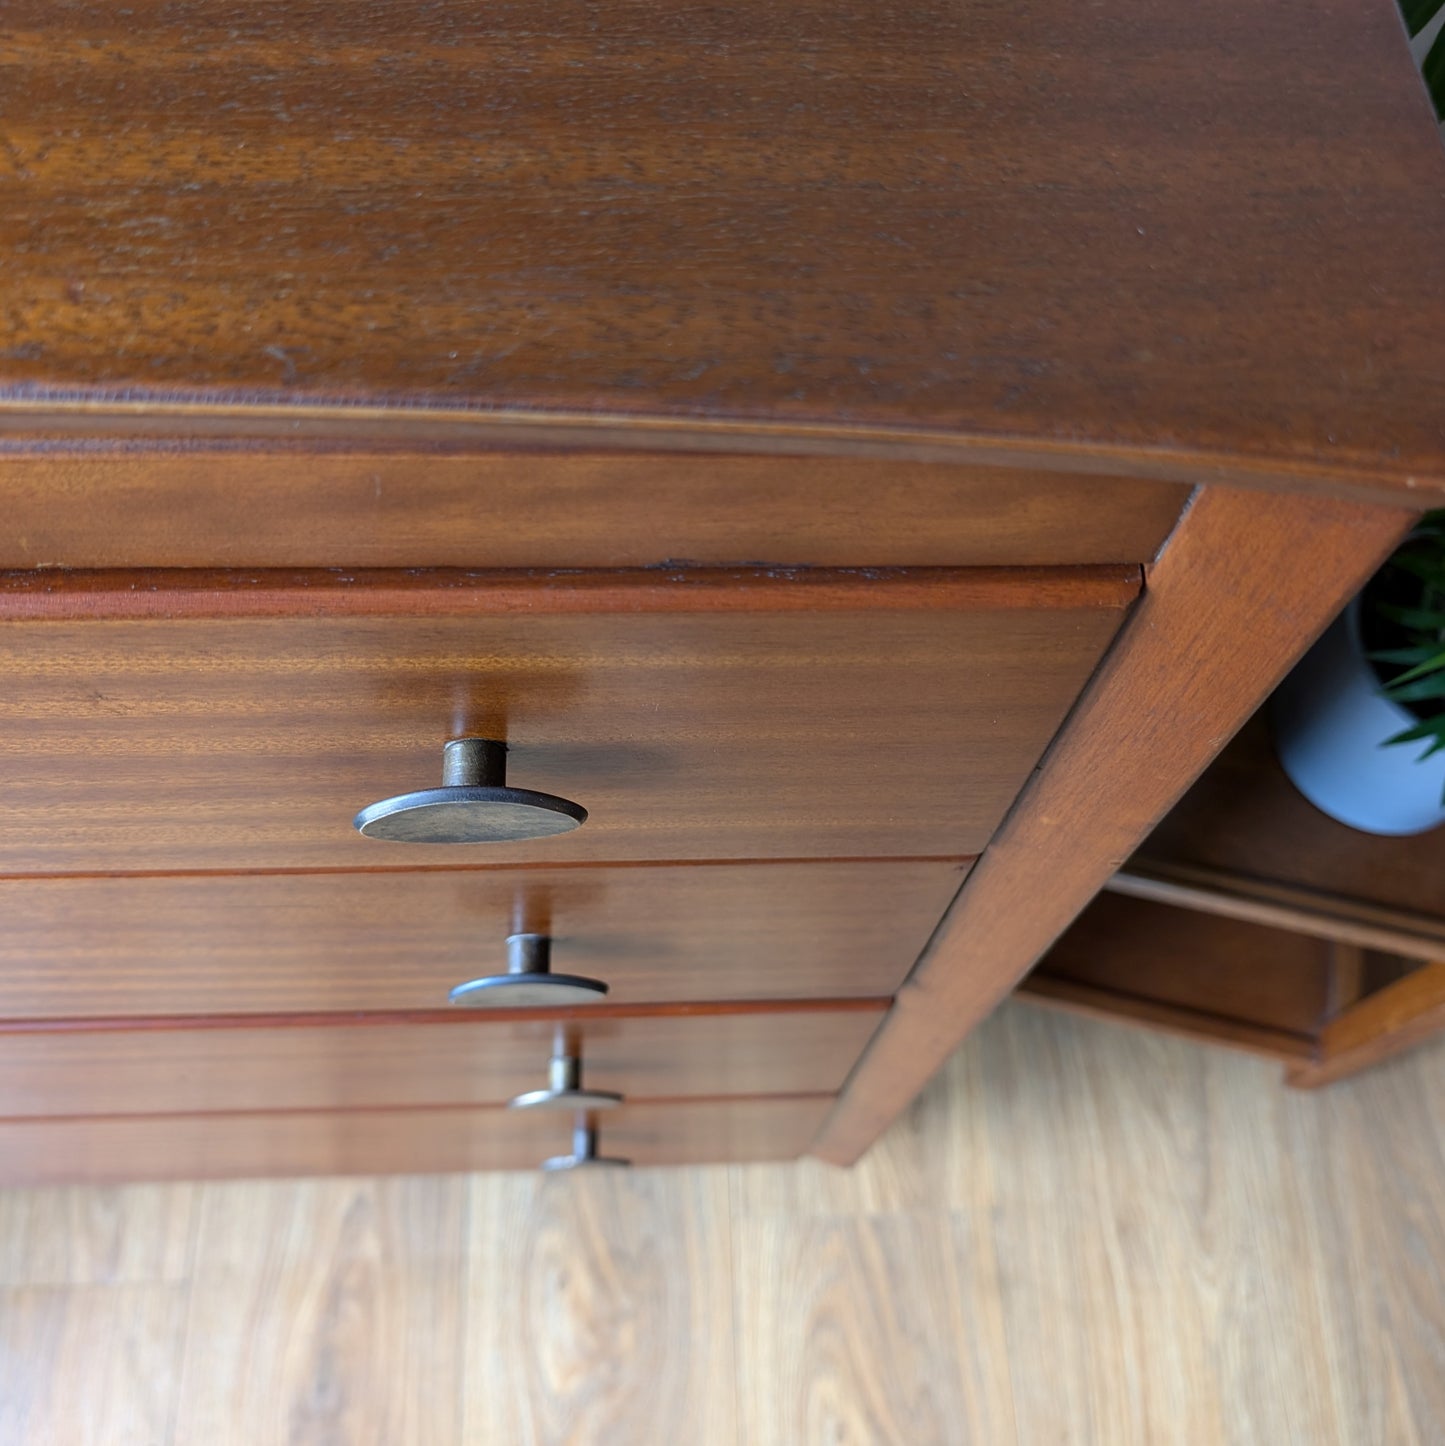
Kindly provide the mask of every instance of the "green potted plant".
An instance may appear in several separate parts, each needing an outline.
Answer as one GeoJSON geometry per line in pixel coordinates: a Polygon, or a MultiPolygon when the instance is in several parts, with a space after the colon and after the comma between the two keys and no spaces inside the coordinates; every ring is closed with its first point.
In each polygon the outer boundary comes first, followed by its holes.
{"type": "Polygon", "coordinates": [[[1429,514],[1278,690],[1273,707],[1278,754],[1287,773],[1309,800],[1330,816],[1364,831],[1395,835],[1421,832],[1445,822],[1445,510],[1429,514]]]}
{"type": "Polygon", "coordinates": [[[1445,0],[1400,0],[1400,7],[1412,45],[1412,51],[1421,70],[1438,116],[1445,120],[1445,24],[1435,24],[1437,18],[1445,8],[1445,0]]]}

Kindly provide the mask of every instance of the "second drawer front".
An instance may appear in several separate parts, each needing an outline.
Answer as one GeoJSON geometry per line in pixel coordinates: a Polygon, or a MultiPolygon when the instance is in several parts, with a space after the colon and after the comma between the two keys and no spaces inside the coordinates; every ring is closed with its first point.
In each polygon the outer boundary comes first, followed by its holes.
{"type": "Polygon", "coordinates": [[[866,1000],[828,1008],[735,1013],[618,1015],[605,1006],[564,1019],[454,1020],[376,1024],[353,1021],[319,1024],[272,1021],[269,1026],[118,1029],[48,1029],[0,1033],[0,1118],[497,1104],[546,1085],[547,1063],[559,1036],[581,1055],[586,1086],[623,1093],[630,1100],[836,1092],[882,1015],[882,1006],[866,1000]]]}
{"type": "Polygon", "coordinates": [[[423,1010],[444,1007],[453,985],[506,970],[505,938],[515,931],[551,936],[553,970],[599,979],[610,985],[609,1003],[881,996],[893,993],[918,956],[963,878],[963,864],[880,861],[357,874],[0,879],[0,1018],[326,1012],[360,1010],[423,1010]]]}
{"type": "Polygon", "coordinates": [[[1139,589],[1133,569],[828,577],[801,582],[747,575],[570,579],[305,579],[292,587],[233,578],[206,587],[184,579],[146,590],[87,579],[0,578],[0,817],[0,874],[407,868],[417,865],[886,857],[969,857],[981,851],[1089,676],[1139,589]],[[583,827],[554,837],[441,847],[360,837],[352,823],[359,808],[441,783],[443,743],[460,735],[506,741],[509,784],[573,800],[591,812],[583,827]]]}

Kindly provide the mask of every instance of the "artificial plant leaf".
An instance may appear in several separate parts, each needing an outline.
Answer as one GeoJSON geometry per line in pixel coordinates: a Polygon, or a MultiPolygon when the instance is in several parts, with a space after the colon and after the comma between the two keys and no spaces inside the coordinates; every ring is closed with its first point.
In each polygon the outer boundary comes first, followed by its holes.
{"type": "Polygon", "coordinates": [[[1438,611],[1404,607],[1393,604],[1381,603],[1376,606],[1380,614],[1413,630],[1429,633],[1445,632],[1445,610],[1438,611]]]}
{"type": "Polygon", "coordinates": [[[1405,572],[1423,581],[1429,586],[1445,590],[1445,559],[1436,552],[1416,552],[1401,551],[1392,558],[1390,566],[1405,572]]]}
{"type": "Polygon", "coordinates": [[[1386,690],[1388,697],[1397,702],[1406,703],[1426,701],[1439,698],[1445,698],[1445,672],[1436,671],[1430,675],[1402,685],[1393,683],[1386,690]]]}
{"type": "Polygon", "coordinates": [[[1409,684],[1420,678],[1436,673],[1445,668],[1445,649],[1441,649],[1402,675],[1392,680],[1390,687],[1391,691],[1403,685],[1409,684]]]}
{"type": "Polygon", "coordinates": [[[1427,738],[1435,739],[1439,742],[1445,742],[1445,715],[1421,722],[1390,737],[1384,741],[1384,746],[1392,746],[1421,740],[1427,738]]]}
{"type": "Polygon", "coordinates": [[[1366,654],[1369,661],[1413,666],[1431,659],[1437,653],[1433,645],[1419,645],[1411,647],[1373,651],[1366,654]]]}
{"type": "Polygon", "coordinates": [[[1413,37],[1421,32],[1445,4],[1445,0],[1400,0],[1400,9],[1407,28],[1408,34],[1413,37]]]}
{"type": "Polygon", "coordinates": [[[1434,41],[1421,63],[1421,70],[1438,118],[1445,119],[1445,32],[1441,32],[1434,41]]]}

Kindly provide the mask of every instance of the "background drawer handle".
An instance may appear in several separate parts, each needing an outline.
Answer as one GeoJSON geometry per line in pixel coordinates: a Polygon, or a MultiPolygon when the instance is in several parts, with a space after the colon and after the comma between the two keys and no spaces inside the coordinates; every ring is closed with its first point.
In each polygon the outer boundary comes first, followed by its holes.
{"type": "Polygon", "coordinates": [[[574,1053],[554,1053],[549,1062],[547,1087],[518,1095],[509,1101],[509,1107],[516,1109],[571,1109],[581,1111],[612,1107],[621,1103],[624,1097],[620,1093],[583,1088],[582,1081],[582,1066],[580,1057],[574,1053]]]}
{"type": "Polygon", "coordinates": [[[506,973],[479,977],[456,985],[448,994],[452,1003],[476,1007],[544,1007],[591,1003],[607,995],[609,987],[605,982],[587,977],[553,973],[551,969],[551,938],[533,933],[520,933],[507,937],[508,969],[506,973]]]}
{"type": "Polygon", "coordinates": [[[597,1154],[597,1130],[582,1116],[575,1125],[573,1135],[573,1150],[571,1154],[547,1159],[541,1167],[544,1171],[555,1172],[586,1168],[624,1168],[631,1165],[631,1161],[623,1158],[601,1156],[597,1154]]]}
{"type": "Polygon", "coordinates": [[[587,819],[587,810],[574,802],[549,794],[506,786],[506,744],[493,740],[466,738],[445,743],[442,787],[402,794],[368,805],[356,815],[353,826],[365,836],[389,841],[444,844],[520,841],[572,831],[587,819]]]}

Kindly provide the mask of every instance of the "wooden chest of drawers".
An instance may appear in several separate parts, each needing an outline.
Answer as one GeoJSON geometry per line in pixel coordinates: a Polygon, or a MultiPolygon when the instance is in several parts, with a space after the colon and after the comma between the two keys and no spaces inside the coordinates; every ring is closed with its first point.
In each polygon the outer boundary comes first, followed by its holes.
{"type": "Polygon", "coordinates": [[[113,11],[11,6],[16,79],[0,102],[0,1018],[0,1181],[518,1167],[595,1148],[642,1163],[859,1154],[1073,919],[1445,482],[1438,404],[1445,276],[1439,146],[1388,5],[1338,8],[1306,28],[1266,8],[1210,2],[1160,23],[1149,5],[730,7],[726,12],[387,4],[255,11],[207,1],[113,11]],[[352,821],[367,804],[440,785],[444,744],[463,738],[504,745],[508,785],[572,800],[575,831],[480,845],[362,838],[352,821]],[[592,1114],[506,1108],[548,1080],[626,1095],[592,1114]],[[1199,54],[1231,56],[1227,108],[1199,54]]]}

